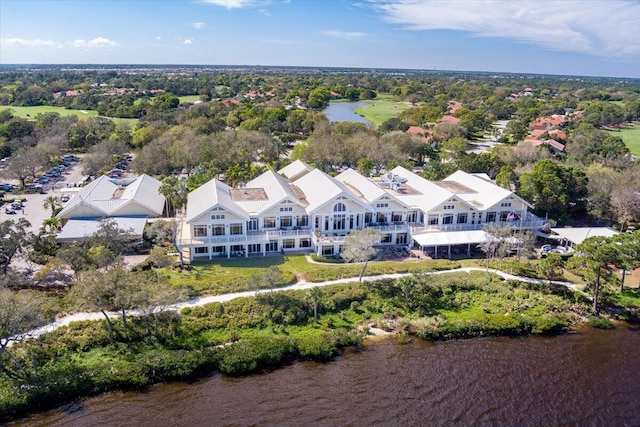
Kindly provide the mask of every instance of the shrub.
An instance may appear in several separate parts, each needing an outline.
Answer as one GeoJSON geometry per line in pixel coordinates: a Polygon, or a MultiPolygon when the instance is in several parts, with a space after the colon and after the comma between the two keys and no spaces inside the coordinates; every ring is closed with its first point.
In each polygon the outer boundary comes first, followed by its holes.
{"type": "Polygon", "coordinates": [[[237,342],[223,348],[219,352],[219,368],[221,372],[231,375],[245,375],[266,367],[271,367],[280,364],[285,357],[295,354],[295,348],[290,338],[286,337],[257,337],[237,342]]]}
{"type": "Polygon", "coordinates": [[[600,329],[612,329],[615,327],[614,326],[609,318],[593,316],[592,315],[589,319],[589,323],[592,327],[600,329]]]}
{"type": "Polygon", "coordinates": [[[296,342],[299,354],[303,358],[321,361],[327,361],[331,359],[335,356],[337,350],[332,335],[328,333],[323,333],[316,336],[304,337],[297,339],[296,342]]]}

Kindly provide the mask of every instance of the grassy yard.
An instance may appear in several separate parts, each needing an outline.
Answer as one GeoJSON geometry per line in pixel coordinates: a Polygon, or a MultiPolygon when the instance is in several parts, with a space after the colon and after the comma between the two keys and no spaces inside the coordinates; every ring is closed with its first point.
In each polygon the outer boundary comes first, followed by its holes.
{"type": "Polygon", "coordinates": [[[622,137],[623,140],[633,155],[640,156],[640,124],[635,124],[637,125],[627,127],[618,131],[610,131],[613,133],[622,137]]]}
{"type": "MultiPolygon", "coordinates": [[[[11,110],[13,115],[21,118],[34,119],[36,115],[52,112],[58,113],[61,116],[78,116],[79,118],[83,118],[97,116],[97,111],[93,110],[81,110],[67,109],[63,107],[51,106],[31,106],[27,107],[17,106],[2,106],[0,110],[9,109],[11,110]]],[[[115,122],[129,122],[133,127],[138,121],[137,119],[117,118],[110,118],[115,122]]]]}
{"type": "Polygon", "coordinates": [[[354,110],[355,112],[374,124],[376,127],[379,126],[387,120],[391,118],[396,117],[402,112],[411,108],[411,105],[403,102],[398,102],[389,97],[380,96],[378,99],[371,101],[369,105],[358,108],[354,110]]]}

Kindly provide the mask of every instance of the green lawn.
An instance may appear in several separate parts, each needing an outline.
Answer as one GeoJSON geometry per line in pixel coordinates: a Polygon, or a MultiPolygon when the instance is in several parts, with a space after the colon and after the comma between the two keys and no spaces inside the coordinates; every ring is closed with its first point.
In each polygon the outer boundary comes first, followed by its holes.
{"type": "Polygon", "coordinates": [[[189,96],[181,96],[179,97],[180,103],[183,103],[199,101],[200,100],[200,96],[198,95],[191,95],[189,96]]]}
{"type": "MultiPolygon", "coordinates": [[[[63,107],[51,106],[31,106],[27,107],[17,106],[1,106],[0,110],[9,109],[11,110],[13,115],[21,118],[34,119],[36,115],[52,112],[58,113],[61,116],[78,116],[79,118],[83,118],[97,116],[97,111],[93,110],[81,110],[67,109],[63,107]]],[[[118,118],[110,118],[115,122],[128,122],[133,126],[137,125],[138,119],[118,118]]]]}
{"type": "Polygon", "coordinates": [[[623,140],[633,155],[640,156],[640,124],[635,124],[637,125],[627,127],[619,131],[610,131],[613,133],[622,137],[623,140]]]}
{"type": "Polygon", "coordinates": [[[8,108],[8,109],[12,110],[12,115],[23,118],[34,118],[38,114],[42,114],[52,112],[58,113],[62,116],[69,116],[76,115],[80,117],[85,117],[96,116],[98,112],[91,110],[74,110],[61,107],[51,106],[32,106],[26,107],[12,106],[2,107],[2,109],[8,108]]]}
{"type": "Polygon", "coordinates": [[[396,117],[402,112],[411,108],[411,105],[403,102],[394,101],[391,97],[380,97],[379,99],[368,101],[371,104],[355,109],[354,112],[362,116],[376,126],[379,126],[387,120],[391,118],[396,117]]]}

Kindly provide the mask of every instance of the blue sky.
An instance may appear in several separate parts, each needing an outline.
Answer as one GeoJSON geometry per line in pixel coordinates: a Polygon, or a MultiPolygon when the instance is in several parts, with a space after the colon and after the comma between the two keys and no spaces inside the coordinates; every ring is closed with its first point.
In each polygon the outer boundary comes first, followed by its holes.
{"type": "Polygon", "coordinates": [[[0,0],[0,63],[167,64],[280,65],[427,69],[566,74],[640,78],[640,0],[540,0],[536,1],[460,0],[136,0],[123,1],[0,0]]]}

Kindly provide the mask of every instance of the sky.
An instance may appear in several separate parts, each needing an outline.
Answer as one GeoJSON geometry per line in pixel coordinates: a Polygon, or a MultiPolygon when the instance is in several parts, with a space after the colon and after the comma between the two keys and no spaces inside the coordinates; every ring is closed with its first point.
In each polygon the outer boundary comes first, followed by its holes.
{"type": "Polygon", "coordinates": [[[86,1],[40,0],[0,0],[0,64],[179,64],[386,68],[527,73],[640,78],[640,0],[442,0],[94,0],[86,1]]]}

